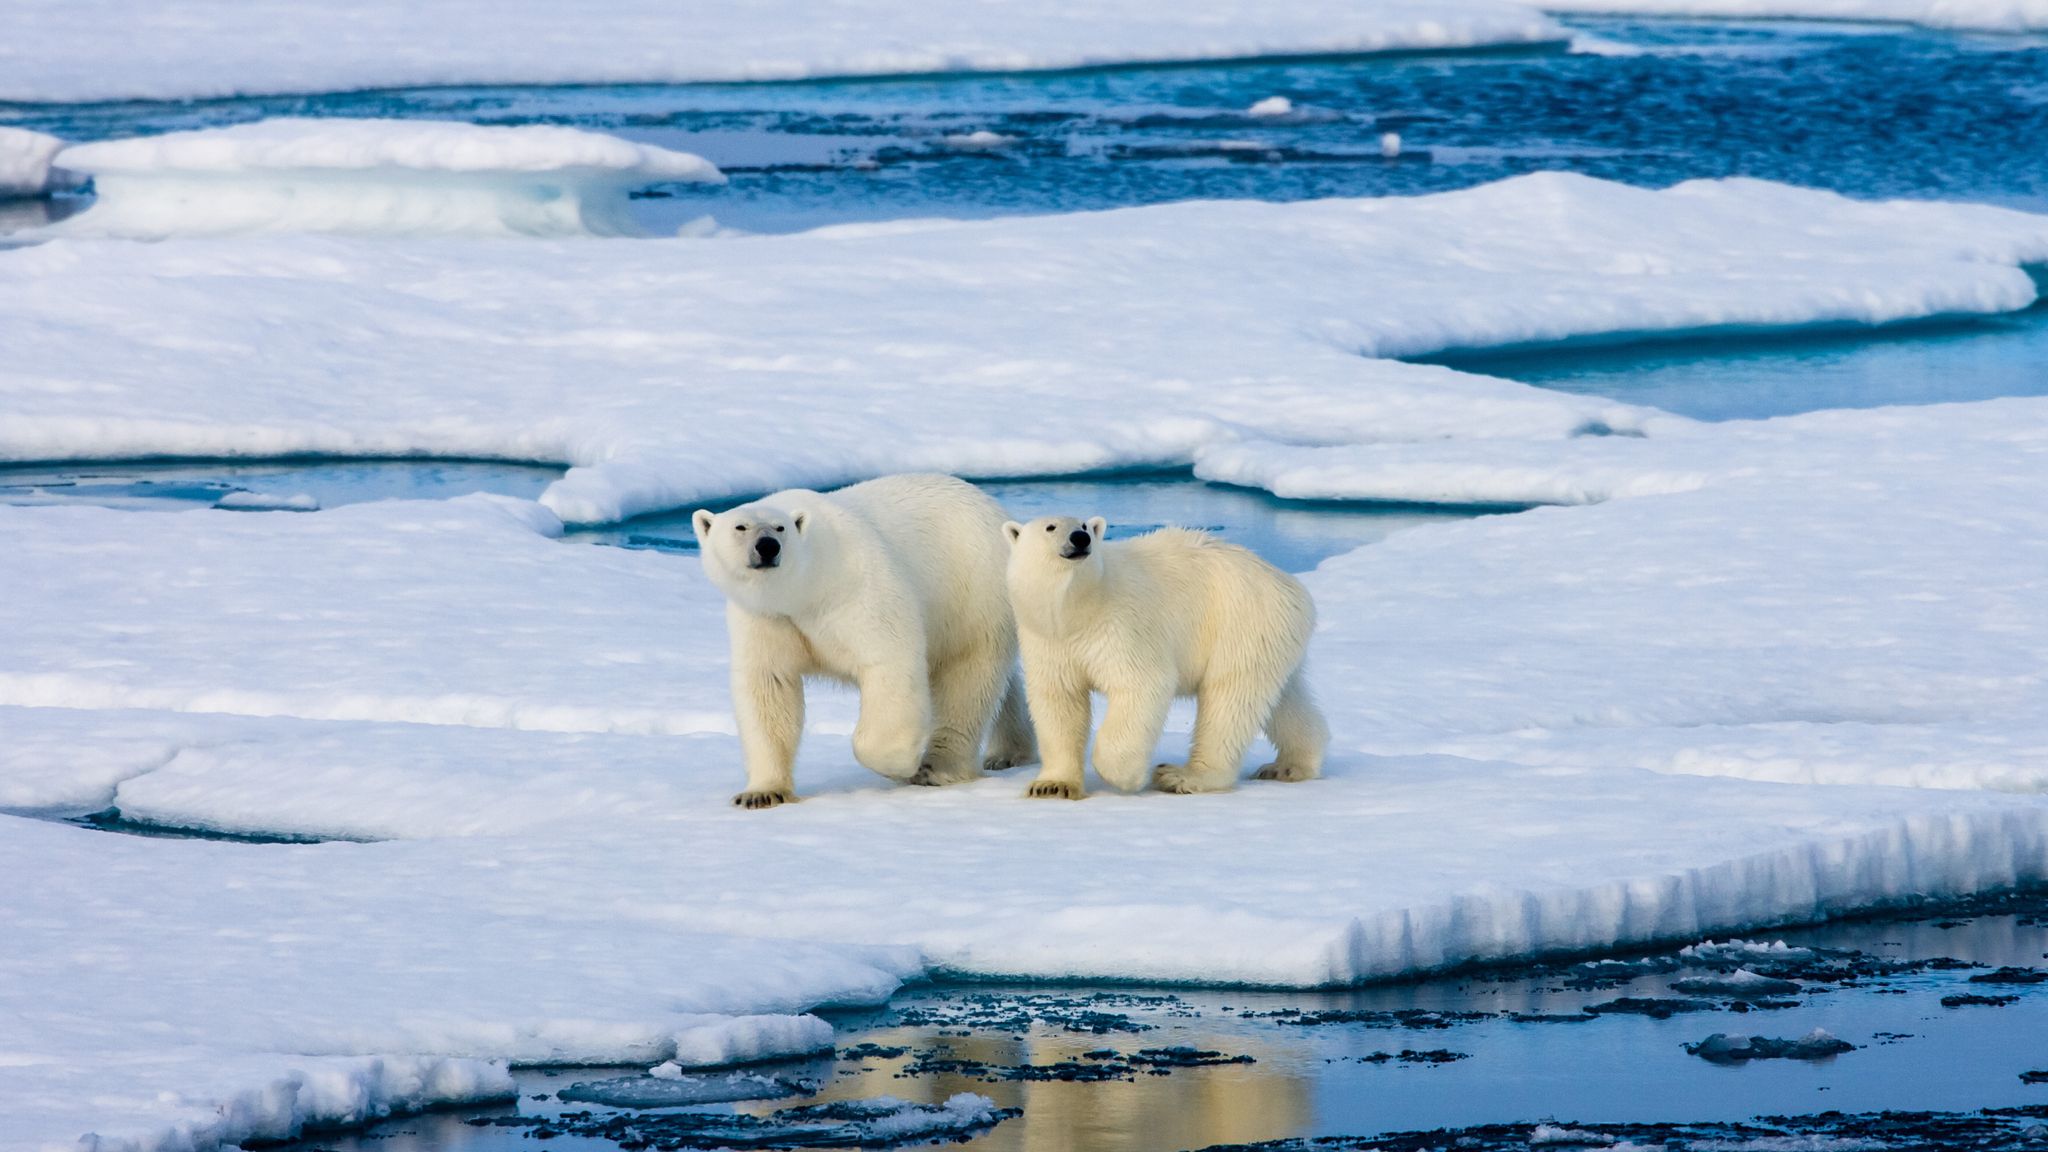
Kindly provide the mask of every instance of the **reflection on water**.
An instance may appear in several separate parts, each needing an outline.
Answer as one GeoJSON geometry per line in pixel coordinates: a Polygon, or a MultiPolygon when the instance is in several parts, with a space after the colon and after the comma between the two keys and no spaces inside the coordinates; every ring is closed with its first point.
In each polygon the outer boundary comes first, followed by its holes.
{"type": "MultiPolygon", "coordinates": [[[[1984,983],[1997,967],[2038,969],[2048,962],[2048,897],[2037,895],[1916,920],[1863,920],[1753,936],[1807,951],[1671,950],[1328,992],[955,984],[911,987],[882,1009],[830,1013],[840,1039],[836,1057],[765,1067],[779,1078],[813,1083],[814,1097],[708,1107],[766,1118],[794,1104],[890,1097],[934,1105],[967,1091],[1022,1112],[964,1145],[989,1152],[1138,1152],[1327,1135],[1356,1135],[1511,1122],[1659,1123],[1909,1108],[1948,1111],[2048,1103],[2048,1093],[2019,1074],[2048,1067],[2048,984],[1984,983]],[[1684,1048],[1718,1032],[1792,1039],[1818,1027],[1857,1047],[1835,1058],[1715,1064],[1684,1048]],[[1701,978],[1726,978],[1739,969],[1790,978],[1797,991],[1738,996],[1701,990],[1701,978]],[[1194,1049],[1211,1058],[1198,1066],[1146,1067],[1136,1054],[1194,1049]],[[2008,1007],[1944,1007],[1942,997],[1973,991],[2016,996],[2008,1007]]],[[[589,1109],[587,1126],[622,1113],[600,1105],[565,1105],[553,1095],[569,1085],[638,1070],[520,1070],[522,1101],[480,1113],[396,1120],[365,1136],[322,1139],[337,1152],[531,1152],[530,1128],[468,1125],[471,1115],[552,1117],[550,1148],[617,1149],[617,1143],[577,1135],[573,1112],[589,1109]]]]}
{"type": "Polygon", "coordinates": [[[2019,313],[1869,331],[1675,339],[1613,346],[1520,351],[1447,353],[1422,360],[1568,392],[1599,395],[1706,420],[1753,419],[1827,409],[1974,401],[2010,396],[2048,396],[2048,308],[2037,307],[2019,313]]]}
{"type": "MultiPolygon", "coordinates": [[[[936,1037],[932,1028],[882,1028],[858,1034],[857,1041],[912,1051],[905,1056],[840,1063],[816,1099],[826,1101],[891,1096],[937,1105],[958,1092],[980,1093],[1000,1106],[1021,1109],[1023,1115],[970,1142],[971,1147],[992,1152],[1067,1152],[1074,1149],[1188,1148],[1214,1143],[1276,1139],[1309,1130],[1314,1116],[1314,1075],[1271,1044],[1232,1037],[1230,1053],[1253,1056],[1254,1062],[1138,1076],[1128,1081],[1093,1082],[997,1080],[951,1072],[905,1077],[902,1070],[916,1061],[915,1053],[938,1048],[952,1056],[999,1068],[1067,1062],[1087,1066],[1086,1054],[1110,1048],[1133,1049],[1133,1038],[1066,1034],[1041,1028],[1025,1035],[993,1034],[936,1037]]],[[[774,1105],[741,1106],[760,1115],[774,1111],[774,1105]]]]}

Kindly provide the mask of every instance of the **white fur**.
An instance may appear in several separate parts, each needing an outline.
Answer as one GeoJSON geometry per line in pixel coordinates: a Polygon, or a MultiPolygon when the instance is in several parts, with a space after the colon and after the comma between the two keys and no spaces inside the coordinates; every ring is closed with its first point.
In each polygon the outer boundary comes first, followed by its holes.
{"type": "Polygon", "coordinates": [[[718,515],[701,509],[692,516],[706,573],[728,598],[732,693],[747,771],[747,788],[734,799],[744,807],[766,807],[794,799],[793,763],[804,723],[804,677],[823,676],[858,686],[861,706],[852,746],[859,763],[894,780],[924,784],[952,784],[981,775],[983,738],[997,721],[989,766],[1004,767],[1034,759],[1030,728],[1015,677],[1016,637],[1003,582],[1005,555],[1002,508],[974,486],[945,475],[901,475],[862,483],[828,494],[790,489],[718,515]],[[749,566],[760,540],[773,539],[780,548],[774,567],[749,566]]]}
{"type": "Polygon", "coordinates": [[[1048,517],[1003,526],[1012,544],[1006,579],[1019,630],[1027,691],[1044,764],[1030,795],[1078,798],[1084,793],[1083,768],[1091,718],[1091,690],[1107,696],[1107,712],[1095,746],[1095,768],[1106,784],[1128,791],[1142,787],[1153,770],[1153,753],[1173,698],[1192,694],[1198,702],[1189,763],[1157,765],[1156,786],[1170,792],[1220,791],[1235,786],[1246,750],[1263,726],[1279,755],[1257,773],[1261,779],[1308,780],[1320,774],[1328,730],[1307,688],[1302,664],[1314,620],[1314,603],[1300,582],[1244,549],[1185,529],[1168,528],[1128,541],[1104,542],[1105,521],[1048,517]]]}

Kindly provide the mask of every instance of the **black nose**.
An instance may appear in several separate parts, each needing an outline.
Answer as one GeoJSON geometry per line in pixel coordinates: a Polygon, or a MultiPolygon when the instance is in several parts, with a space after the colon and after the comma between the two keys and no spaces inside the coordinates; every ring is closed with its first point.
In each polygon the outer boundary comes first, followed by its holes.
{"type": "Polygon", "coordinates": [[[779,555],[781,546],[775,539],[768,537],[763,537],[756,540],[755,551],[763,562],[772,561],[779,555]]]}
{"type": "Polygon", "coordinates": [[[1070,533],[1070,541],[1074,547],[1084,549],[1088,547],[1091,541],[1091,537],[1087,531],[1078,529],[1070,533]]]}

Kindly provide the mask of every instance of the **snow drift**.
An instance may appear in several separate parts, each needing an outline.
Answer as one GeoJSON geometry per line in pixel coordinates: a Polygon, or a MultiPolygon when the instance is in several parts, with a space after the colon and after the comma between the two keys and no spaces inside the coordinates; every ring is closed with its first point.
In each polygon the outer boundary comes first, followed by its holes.
{"type": "Polygon", "coordinates": [[[229,127],[100,142],[67,148],[58,158],[67,168],[92,175],[99,199],[92,209],[64,223],[64,234],[143,238],[255,231],[502,235],[631,235],[637,231],[626,211],[628,190],[658,182],[722,182],[722,173],[702,158],[586,131],[547,125],[496,127],[453,122],[286,118],[229,127]]]}

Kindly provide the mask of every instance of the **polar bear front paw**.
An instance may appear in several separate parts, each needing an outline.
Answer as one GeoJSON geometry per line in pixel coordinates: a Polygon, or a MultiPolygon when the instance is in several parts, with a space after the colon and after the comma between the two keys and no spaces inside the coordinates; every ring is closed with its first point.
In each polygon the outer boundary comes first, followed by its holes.
{"type": "Polygon", "coordinates": [[[1161,792],[1175,794],[1192,794],[1225,791],[1232,785],[1227,781],[1219,784],[1206,780],[1198,774],[1192,773],[1186,765],[1180,764],[1162,763],[1155,767],[1154,787],[1161,792]]]}
{"type": "Polygon", "coordinates": [[[979,777],[980,770],[970,765],[926,762],[906,782],[918,786],[944,786],[967,782],[979,777]]]}
{"type": "Polygon", "coordinates": [[[733,805],[751,810],[771,808],[782,804],[795,802],[797,798],[792,791],[781,789],[761,789],[744,791],[734,796],[733,805]]]}
{"type": "Polygon", "coordinates": [[[1317,778],[1318,772],[1312,767],[1275,761],[1262,767],[1255,773],[1254,778],[1259,780],[1289,782],[1298,782],[1317,778]]]}
{"type": "Polygon", "coordinates": [[[1027,790],[1026,796],[1030,798],[1049,798],[1073,800],[1080,800],[1086,795],[1081,785],[1072,781],[1038,779],[1034,781],[1027,790]]]}

